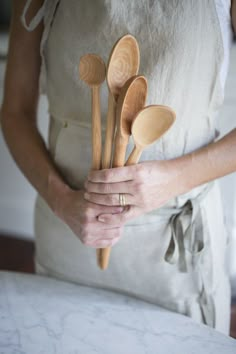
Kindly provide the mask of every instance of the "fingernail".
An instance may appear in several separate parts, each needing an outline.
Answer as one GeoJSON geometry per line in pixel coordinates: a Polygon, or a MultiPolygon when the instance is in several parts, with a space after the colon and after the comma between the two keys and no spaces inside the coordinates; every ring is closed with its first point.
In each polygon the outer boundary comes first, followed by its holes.
{"type": "Polygon", "coordinates": [[[98,220],[98,221],[103,222],[105,222],[105,218],[104,217],[100,217],[99,215],[98,220]]]}

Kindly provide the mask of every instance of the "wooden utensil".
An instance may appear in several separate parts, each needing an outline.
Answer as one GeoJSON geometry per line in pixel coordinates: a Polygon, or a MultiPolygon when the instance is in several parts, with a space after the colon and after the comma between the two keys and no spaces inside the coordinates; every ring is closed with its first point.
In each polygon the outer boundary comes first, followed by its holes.
{"type": "MultiPolygon", "coordinates": [[[[146,101],[147,93],[147,79],[143,76],[135,76],[130,78],[122,88],[117,102],[116,117],[117,126],[115,142],[115,147],[113,161],[113,167],[119,167],[124,166],[126,150],[130,135],[131,135],[131,128],[132,122],[137,113],[144,107],[146,101]]],[[[100,266],[104,271],[108,266],[111,249],[111,246],[106,248],[100,249],[100,266]]]]}
{"type": "Polygon", "coordinates": [[[113,161],[113,167],[120,167],[124,165],[125,161],[125,157],[127,145],[131,134],[131,129],[132,123],[137,114],[145,105],[147,94],[147,79],[143,76],[134,76],[128,80],[122,89],[117,103],[116,117],[117,127],[115,139],[115,145],[113,161]]]}
{"type": "Polygon", "coordinates": [[[141,154],[144,149],[152,144],[157,140],[171,127],[175,120],[175,113],[170,107],[161,105],[150,105],[141,110],[137,115],[133,122],[131,130],[135,145],[135,146],[128,159],[125,166],[136,164],[140,158],[141,154]]]}
{"type": "Polygon", "coordinates": [[[102,147],[101,124],[101,120],[100,97],[100,85],[104,82],[106,75],[106,68],[105,64],[101,58],[97,55],[93,54],[88,54],[81,57],[79,67],[79,71],[80,79],[84,81],[91,89],[92,97],[92,169],[97,170],[101,168],[102,147]]]}
{"type": "Polygon", "coordinates": [[[113,48],[108,62],[107,73],[107,82],[109,90],[108,107],[107,119],[106,124],[106,133],[104,150],[103,155],[102,168],[110,168],[111,164],[112,144],[114,136],[115,126],[115,114],[116,102],[120,93],[121,89],[129,78],[137,74],[139,69],[140,59],[139,47],[137,41],[132,35],[128,34],[121,38],[117,41],[113,48]]]}
{"type": "MultiPolygon", "coordinates": [[[[109,91],[108,104],[108,108],[106,124],[106,132],[104,148],[102,162],[102,167],[103,169],[111,167],[112,143],[114,138],[115,126],[115,118],[116,102],[120,93],[121,89],[129,78],[137,74],[139,69],[140,61],[140,56],[139,47],[137,41],[132,35],[128,34],[119,39],[115,44],[111,52],[108,63],[107,72],[107,82],[109,91]]],[[[101,254],[100,249],[97,249],[97,263],[101,269],[101,254]]]]}

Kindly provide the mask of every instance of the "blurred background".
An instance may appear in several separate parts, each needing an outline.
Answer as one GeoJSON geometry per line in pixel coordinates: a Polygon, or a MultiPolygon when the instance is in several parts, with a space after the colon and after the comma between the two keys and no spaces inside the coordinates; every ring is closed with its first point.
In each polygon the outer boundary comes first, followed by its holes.
{"type": "MultiPolygon", "coordinates": [[[[28,272],[34,272],[33,261],[34,240],[33,223],[33,211],[36,192],[30,185],[19,170],[9,153],[3,138],[0,127],[0,269],[16,270],[28,272]]],[[[227,265],[230,276],[232,289],[232,304],[236,302],[236,172],[221,179],[220,182],[225,213],[225,219],[230,239],[227,257],[227,265]]],[[[224,104],[219,113],[218,120],[218,128],[222,135],[236,127],[236,41],[232,45],[229,71],[226,86],[225,99],[224,104]]],[[[6,65],[8,45],[8,35],[11,1],[7,0],[0,0],[0,105],[2,101],[4,73],[6,65]]],[[[46,140],[47,137],[48,118],[47,113],[47,102],[46,97],[42,96],[39,103],[39,129],[46,140]]],[[[236,309],[235,314],[236,319],[236,309]]]]}

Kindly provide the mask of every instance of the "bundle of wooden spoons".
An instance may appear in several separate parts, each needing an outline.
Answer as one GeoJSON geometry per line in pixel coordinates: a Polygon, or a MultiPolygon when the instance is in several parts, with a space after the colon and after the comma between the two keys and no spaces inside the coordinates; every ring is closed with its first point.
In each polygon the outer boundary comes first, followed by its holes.
{"type": "MultiPolygon", "coordinates": [[[[158,140],[172,125],[175,119],[175,112],[169,107],[161,105],[152,105],[145,107],[147,92],[147,79],[143,76],[137,75],[139,70],[140,58],[139,46],[136,40],[132,35],[128,34],[119,39],[114,46],[111,52],[106,72],[105,64],[99,56],[94,54],[88,54],[80,58],[79,72],[80,77],[92,90],[92,168],[95,169],[115,167],[127,166],[138,162],[143,150],[158,140]],[[106,77],[109,92],[105,142],[102,159],[101,153],[102,149],[101,140],[101,119],[99,89],[106,77]],[[126,147],[132,134],[135,146],[126,163],[125,164],[126,147]],[[115,141],[114,148],[112,142],[115,141]]],[[[99,267],[104,270],[108,267],[111,247],[97,249],[97,262],[99,267]]]]}

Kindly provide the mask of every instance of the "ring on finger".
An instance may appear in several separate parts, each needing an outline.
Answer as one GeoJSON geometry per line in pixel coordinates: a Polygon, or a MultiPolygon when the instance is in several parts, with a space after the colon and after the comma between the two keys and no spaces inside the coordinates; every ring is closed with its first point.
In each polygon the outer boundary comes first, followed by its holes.
{"type": "Polygon", "coordinates": [[[126,199],[125,194],[121,193],[119,193],[119,202],[120,206],[125,207],[126,205],[126,199]]]}

